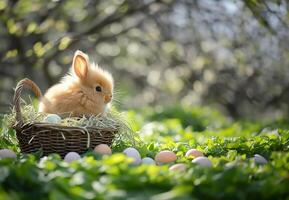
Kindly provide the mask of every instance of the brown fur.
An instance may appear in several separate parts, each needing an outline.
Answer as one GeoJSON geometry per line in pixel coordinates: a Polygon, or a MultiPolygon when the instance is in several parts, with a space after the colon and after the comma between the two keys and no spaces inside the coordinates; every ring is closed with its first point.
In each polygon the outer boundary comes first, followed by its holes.
{"type": "Polygon", "coordinates": [[[49,113],[53,113],[66,116],[98,115],[99,114],[104,113],[108,103],[111,101],[113,90],[113,79],[110,73],[96,66],[89,64],[89,60],[87,55],[80,51],[76,51],[74,57],[72,67],[72,72],[63,77],[62,81],[48,89],[41,101],[39,107],[39,112],[49,113]],[[97,92],[95,89],[96,86],[101,86],[103,92],[97,92]]]}

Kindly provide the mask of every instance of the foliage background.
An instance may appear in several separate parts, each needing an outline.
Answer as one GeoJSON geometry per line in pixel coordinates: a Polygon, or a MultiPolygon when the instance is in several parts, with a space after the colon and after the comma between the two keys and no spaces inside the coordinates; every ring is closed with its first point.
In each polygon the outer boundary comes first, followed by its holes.
{"type": "Polygon", "coordinates": [[[94,61],[113,73],[119,91],[115,98],[122,103],[115,103],[122,108],[134,108],[142,106],[159,106],[177,103],[188,106],[195,105],[208,105],[218,108],[232,118],[261,119],[287,117],[289,112],[289,99],[288,9],[289,5],[286,0],[178,0],[54,0],[50,1],[38,0],[0,0],[0,96],[1,112],[9,111],[14,88],[17,81],[24,77],[28,77],[36,81],[43,91],[60,79],[70,66],[73,53],[78,48],[88,53],[94,61]]]}

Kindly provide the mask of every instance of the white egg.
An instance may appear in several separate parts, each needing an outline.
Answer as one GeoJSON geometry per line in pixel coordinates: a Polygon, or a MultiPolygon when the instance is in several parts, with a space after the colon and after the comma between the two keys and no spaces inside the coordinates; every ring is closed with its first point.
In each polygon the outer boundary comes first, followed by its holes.
{"type": "Polygon", "coordinates": [[[125,155],[126,153],[126,156],[133,158],[134,161],[133,162],[134,165],[138,165],[142,162],[141,157],[139,153],[135,148],[129,147],[130,148],[126,148],[123,152],[125,155]]]}
{"type": "Polygon", "coordinates": [[[61,122],[61,117],[56,114],[49,114],[44,118],[44,122],[51,123],[55,123],[56,124],[61,122]]]}
{"type": "Polygon", "coordinates": [[[66,154],[64,158],[64,162],[65,161],[69,163],[76,160],[79,160],[81,157],[78,153],[74,152],[70,152],[66,154]]]}
{"type": "Polygon", "coordinates": [[[1,149],[0,152],[0,159],[5,158],[16,158],[17,157],[15,152],[11,150],[7,149],[1,149]]]}
{"type": "Polygon", "coordinates": [[[225,164],[226,169],[227,168],[232,168],[236,166],[236,161],[231,161],[225,164]]]}
{"type": "Polygon", "coordinates": [[[264,157],[258,154],[255,154],[254,157],[255,163],[258,164],[267,164],[268,162],[264,157]]]}
{"type": "Polygon", "coordinates": [[[165,164],[170,163],[176,161],[177,157],[175,153],[171,151],[165,150],[160,152],[155,156],[155,160],[157,164],[165,164]]]}
{"type": "Polygon", "coordinates": [[[155,165],[155,161],[151,158],[150,157],[146,157],[142,159],[142,164],[151,165],[155,165]]]}
{"type": "Polygon", "coordinates": [[[212,165],[211,161],[206,157],[199,157],[195,158],[192,162],[193,163],[195,163],[201,166],[207,167],[211,167],[212,165]]]}
{"type": "Polygon", "coordinates": [[[110,155],[112,154],[112,150],[111,149],[108,145],[104,144],[100,144],[98,145],[94,148],[94,150],[95,152],[102,155],[110,155]]]}

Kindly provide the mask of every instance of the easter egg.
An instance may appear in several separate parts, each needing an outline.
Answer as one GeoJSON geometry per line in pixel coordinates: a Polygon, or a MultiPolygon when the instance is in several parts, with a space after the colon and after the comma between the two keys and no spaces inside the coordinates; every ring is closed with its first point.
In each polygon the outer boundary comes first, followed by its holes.
{"type": "Polygon", "coordinates": [[[69,163],[76,160],[79,160],[81,157],[78,153],[74,152],[70,152],[66,154],[64,158],[64,162],[65,161],[69,163]]]}
{"type": "Polygon", "coordinates": [[[44,122],[51,123],[56,123],[56,124],[61,122],[61,120],[60,116],[59,116],[55,114],[49,114],[44,118],[44,122]]]}
{"type": "Polygon", "coordinates": [[[172,165],[169,169],[171,171],[185,171],[187,167],[186,165],[182,163],[180,163],[172,165]]]}
{"type": "Polygon", "coordinates": [[[187,157],[196,157],[194,158],[198,157],[201,157],[202,156],[203,158],[204,154],[202,152],[196,149],[191,149],[187,151],[185,155],[187,157]]]}
{"type": "Polygon", "coordinates": [[[142,164],[151,165],[155,165],[155,161],[151,158],[150,157],[146,157],[142,159],[142,164]]]}
{"type": "Polygon", "coordinates": [[[226,169],[227,168],[231,168],[235,167],[237,162],[236,161],[232,161],[225,164],[226,169]]]}
{"type": "Polygon", "coordinates": [[[94,148],[94,150],[95,152],[102,155],[110,155],[112,154],[112,150],[111,149],[108,145],[104,144],[100,144],[98,145],[94,148]]]}
{"type": "Polygon", "coordinates": [[[155,156],[155,160],[157,164],[164,164],[172,162],[174,162],[177,158],[176,154],[174,152],[166,150],[160,152],[155,156]]]}
{"type": "Polygon", "coordinates": [[[126,156],[133,158],[134,161],[133,162],[134,165],[138,165],[142,162],[141,157],[139,153],[135,148],[129,147],[130,148],[126,148],[123,152],[125,155],[126,153],[126,156]]]}
{"type": "Polygon", "coordinates": [[[258,164],[267,164],[268,161],[262,156],[258,154],[255,154],[254,157],[255,163],[258,164]]]}
{"type": "Polygon", "coordinates": [[[193,163],[195,163],[201,166],[207,167],[211,167],[212,165],[211,161],[206,157],[199,157],[195,158],[192,162],[193,163]]]}
{"type": "Polygon", "coordinates": [[[0,159],[5,158],[16,158],[17,157],[15,152],[11,150],[7,149],[1,149],[0,152],[0,159]]]}

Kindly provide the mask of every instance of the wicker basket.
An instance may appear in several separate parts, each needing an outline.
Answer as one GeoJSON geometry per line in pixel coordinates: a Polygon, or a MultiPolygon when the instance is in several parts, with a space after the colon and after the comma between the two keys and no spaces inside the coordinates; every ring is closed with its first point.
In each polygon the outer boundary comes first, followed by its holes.
{"type": "Polygon", "coordinates": [[[41,96],[41,93],[37,85],[32,81],[28,79],[22,79],[17,85],[15,91],[13,104],[16,115],[16,122],[13,128],[16,130],[17,139],[18,139],[20,147],[22,153],[30,153],[35,152],[42,149],[43,153],[43,156],[53,153],[58,153],[63,157],[69,152],[76,152],[80,154],[85,153],[89,149],[93,148],[99,144],[106,144],[110,146],[114,137],[118,130],[116,129],[107,129],[95,127],[85,127],[72,126],[70,127],[57,124],[46,123],[42,122],[30,122],[24,123],[23,118],[21,112],[20,100],[20,96],[24,86],[30,86],[37,96],[41,96]]]}

